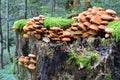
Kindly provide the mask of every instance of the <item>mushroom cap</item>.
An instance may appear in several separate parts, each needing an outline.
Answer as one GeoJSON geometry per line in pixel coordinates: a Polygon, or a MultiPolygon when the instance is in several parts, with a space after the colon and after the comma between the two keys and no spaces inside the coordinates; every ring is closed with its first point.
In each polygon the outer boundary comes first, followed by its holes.
{"type": "Polygon", "coordinates": [[[92,30],[88,30],[87,33],[91,35],[96,35],[98,33],[96,31],[91,29],[92,30]]]}
{"type": "Polygon", "coordinates": [[[41,19],[38,17],[34,17],[32,18],[36,21],[39,21],[41,19]]]}
{"type": "Polygon", "coordinates": [[[24,26],[23,28],[24,32],[26,32],[30,30],[28,27],[29,26],[24,26]]]}
{"type": "Polygon", "coordinates": [[[30,63],[36,64],[36,61],[34,59],[30,59],[30,63]]]}
{"type": "Polygon", "coordinates": [[[64,37],[63,39],[62,37],[62,41],[68,41],[72,40],[68,37],[64,37]]]}
{"type": "Polygon", "coordinates": [[[18,61],[23,63],[24,61],[24,56],[20,56],[20,57],[18,61]]]}
{"type": "Polygon", "coordinates": [[[41,35],[36,33],[35,35],[34,33],[34,37],[39,40],[40,38],[41,40],[41,35]]]}
{"type": "Polygon", "coordinates": [[[70,38],[71,34],[69,31],[64,31],[62,35],[64,37],[65,36],[69,36],[70,38]]]}
{"type": "Polygon", "coordinates": [[[80,21],[84,22],[88,20],[86,18],[85,15],[81,14],[80,14],[78,15],[79,21],[80,21]]]}
{"type": "Polygon", "coordinates": [[[98,25],[94,24],[93,24],[88,28],[98,31],[99,30],[98,25]]]}
{"type": "Polygon", "coordinates": [[[101,23],[102,25],[106,25],[110,22],[106,21],[102,21],[101,23]]]}
{"type": "Polygon", "coordinates": [[[28,63],[29,61],[29,57],[24,57],[24,63],[28,63]]]}
{"type": "Polygon", "coordinates": [[[83,24],[88,27],[92,24],[89,22],[84,22],[83,24]]]}
{"type": "Polygon", "coordinates": [[[108,14],[107,13],[106,11],[99,11],[98,10],[97,15],[101,15],[100,16],[104,14],[108,14]]]}
{"type": "Polygon", "coordinates": [[[102,21],[101,17],[98,15],[94,15],[96,16],[92,16],[90,21],[97,24],[100,24],[102,21]]]}
{"type": "Polygon", "coordinates": [[[71,28],[70,26],[71,30],[76,31],[79,29],[77,27],[73,27],[73,25],[71,28]]]}
{"type": "Polygon", "coordinates": [[[50,30],[57,31],[63,30],[59,27],[53,27],[51,28],[50,29],[50,30]]]}
{"type": "Polygon", "coordinates": [[[120,18],[116,16],[114,19],[115,20],[120,20],[120,18]]]}
{"type": "Polygon", "coordinates": [[[105,32],[110,33],[112,33],[113,29],[111,28],[107,28],[106,27],[105,32]]]}
{"type": "Polygon", "coordinates": [[[86,32],[85,31],[82,35],[82,37],[88,37],[90,35],[86,32]]]}
{"type": "Polygon", "coordinates": [[[35,58],[36,56],[33,54],[32,54],[27,55],[31,58],[35,58]]]}
{"type": "Polygon", "coordinates": [[[101,14],[101,19],[106,20],[111,20],[115,19],[111,16],[107,14],[103,14],[102,16],[101,14]]]}
{"type": "Polygon", "coordinates": [[[23,66],[24,64],[22,62],[18,62],[19,65],[23,66]]]}
{"type": "Polygon", "coordinates": [[[99,29],[105,30],[107,27],[103,25],[98,26],[99,29]]]}
{"type": "Polygon", "coordinates": [[[58,37],[54,38],[56,37],[52,38],[51,39],[51,40],[58,41],[61,39],[58,37]]]}
{"type": "Polygon", "coordinates": [[[109,38],[110,36],[109,32],[108,34],[107,32],[105,35],[105,38],[109,38]]]}
{"type": "Polygon", "coordinates": [[[29,37],[29,35],[27,34],[23,34],[23,38],[25,39],[28,39],[29,37]]]}
{"type": "Polygon", "coordinates": [[[32,70],[36,70],[34,69],[36,68],[34,64],[29,64],[28,67],[28,69],[32,70]]]}
{"type": "Polygon", "coordinates": [[[82,22],[78,23],[79,26],[78,27],[84,31],[86,31],[87,30],[85,26],[84,26],[82,22]]]}
{"type": "Polygon", "coordinates": [[[105,11],[109,14],[117,15],[115,14],[117,14],[114,10],[108,9],[105,11]]]}

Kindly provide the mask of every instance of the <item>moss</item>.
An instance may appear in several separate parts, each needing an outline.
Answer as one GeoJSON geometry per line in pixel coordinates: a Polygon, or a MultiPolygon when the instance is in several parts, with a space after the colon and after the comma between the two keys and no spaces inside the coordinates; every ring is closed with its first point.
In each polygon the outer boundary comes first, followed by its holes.
{"type": "Polygon", "coordinates": [[[15,21],[13,25],[13,28],[16,29],[17,29],[17,30],[20,34],[24,33],[23,28],[29,20],[30,19],[22,19],[15,21]]]}
{"type": "Polygon", "coordinates": [[[106,76],[106,80],[113,80],[110,73],[107,73],[106,76]]]}
{"type": "Polygon", "coordinates": [[[98,62],[99,58],[99,55],[95,53],[90,53],[90,55],[85,55],[81,56],[75,53],[76,52],[72,52],[69,54],[69,58],[67,62],[69,64],[72,62],[74,62],[75,66],[79,68],[85,68],[89,74],[91,71],[91,67],[94,63],[98,62]]]}
{"type": "Polygon", "coordinates": [[[49,29],[53,27],[63,27],[61,28],[65,29],[71,26],[71,24],[75,22],[75,20],[67,19],[59,17],[58,18],[50,17],[46,17],[44,21],[44,26],[48,28],[49,29]]]}
{"type": "Polygon", "coordinates": [[[117,43],[118,42],[120,41],[120,21],[113,21],[109,23],[108,26],[109,28],[113,28],[112,36],[116,39],[117,43]]]}

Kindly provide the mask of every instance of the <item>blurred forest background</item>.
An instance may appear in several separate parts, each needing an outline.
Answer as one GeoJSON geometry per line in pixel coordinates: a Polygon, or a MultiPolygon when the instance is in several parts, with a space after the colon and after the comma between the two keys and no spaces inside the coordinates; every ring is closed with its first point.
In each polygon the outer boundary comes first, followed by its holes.
{"type": "Polygon", "coordinates": [[[16,45],[14,44],[17,44],[15,40],[16,36],[15,37],[16,33],[12,30],[13,23],[17,20],[19,20],[21,19],[34,17],[39,15],[42,14],[46,16],[58,17],[62,17],[67,18],[71,16],[71,15],[75,15],[80,13],[88,8],[93,6],[102,7],[106,9],[112,9],[116,11],[118,16],[120,16],[120,9],[119,11],[120,4],[120,0],[0,0],[0,69],[0,80],[16,80],[16,77],[19,75],[15,75],[17,71],[16,72],[15,66],[17,62],[17,55],[15,52],[16,45]]]}

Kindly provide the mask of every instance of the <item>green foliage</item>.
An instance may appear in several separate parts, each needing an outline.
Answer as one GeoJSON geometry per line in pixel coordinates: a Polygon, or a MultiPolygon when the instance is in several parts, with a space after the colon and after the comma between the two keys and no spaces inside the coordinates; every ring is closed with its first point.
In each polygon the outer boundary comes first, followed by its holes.
{"type": "Polygon", "coordinates": [[[106,80],[113,80],[110,73],[107,73],[106,76],[106,80]]]}
{"type": "Polygon", "coordinates": [[[23,28],[29,20],[30,19],[20,19],[22,20],[18,20],[14,22],[13,27],[13,28],[17,29],[19,33],[23,33],[23,28]]]}
{"type": "Polygon", "coordinates": [[[54,27],[62,27],[64,29],[68,28],[68,26],[69,28],[71,24],[75,22],[75,20],[67,19],[59,17],[58,18],[50,17],[46,17],[44,21],[44,26],[48,28],[48,29],[54,27]]]}
{"type": "Polygon", "coordinates": [[[92,65],[97,62],[98,62],[99,56],[98,54],[94,53],[90,53],[90,55],[83,55],[81,56],[74,52],[72,52],[69,54],[69,58],[67,62],[70,64],[71,62],[75,62],[73,63],[79,68],[86,68],[86,69],[89,74],[91,70],[90,70],[92,65]]]}
{"type": "Polygon", "coordinates": [[[116,40],[118,43],[120,40],[120,21],[113,21],[109,23],[108,26],[108,27],[113,29],[112,35],[116,40]]]}
{"type": "Polygon", "coordinates": [[[13,65],[9,64],[11,65],[6,65],[5,68],[6,69],[0,70],[0,80],[16,80],[14,75],[13,72],[13,65]]]}

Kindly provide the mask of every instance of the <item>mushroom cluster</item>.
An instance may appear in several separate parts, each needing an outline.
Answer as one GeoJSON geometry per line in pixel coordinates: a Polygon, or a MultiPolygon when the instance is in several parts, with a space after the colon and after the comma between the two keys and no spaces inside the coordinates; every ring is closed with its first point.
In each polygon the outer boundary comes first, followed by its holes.
{"type": "Polygon", "coordinates": [[[39,17],[34,17],[30,19],[31,20],[27,22],[27,23],[23,28],[23,29],[25,33],[24,35],[23,33],[23,38],[28,39],[30,35],[35,35],[33,36],[37,39],[41,39],[42,34],[44,34],[45,33],[47,29],[43,26],[43,20],[46,18],[42,15],[37,16],[39,17]]]}
{"type": "Polygon", "coordinates": [[[81,36],[85,37],[89,37],[94,36],[101,35],[103,34],[105,38],[109,38],[112,32],[112,29],[111,28],[107,28],[107,24],[111,21],[116,20],[120,20],[120,18],[117,16],[115,15],[117,14],[114,10],[108,9],[106,10],[100,7],[92,7],[94,8],[90,8],[86,11],[84,11],[77,16],[78,17],[74,17],[72,18],[77,20],[77,23],[72,24],[72,28],[73,27],[77,29],[82,32],[82,35],[81,36]]]}
{"type": "Polygon", "coordinates": [[[19,60],[17,61],[19,61],[18,64],[25,67],[26,68],[30,69],[28,70],[34,71],[36,67],[35,64],[36,66],[36,62],[35,58],[36,58],[34,54],[30,54],[27,56],[20,56],[19,60]]]}
{"type": "Polygon", "coordinates": [[[49,29],[47,29],[44,25],[43,27],[45,17],[43,15],[39,15],[41,16],[31,18],[29,22],[27,22],[27,23],[23,28],[23,29],[25,33],[23,36],[25,39],[29,38],[30,35],[34,35],[35,38],[39,40],[40,39],[42,39],[42,37],[46,37],[50,39],[51,41],[56,42],[60,42],[64,41],[69,42],[78,38],[79,37],[90,37],[101,36],[107,38],[109,38],[110,37],[113,30],[112,29],[107,27],[107,24],[111,21],[116,20],[120,20],[120,19],[117,15],[117,13],[113,10],[109,9],[105,10],[104,8],[98,7],[92,7],[94,8],[90,8],[86,11],[84,11],[77,16],[72,18],[73,20],[74,18],[77,22],[72,24],[69,28],[65,29],[61,28],[63,27],[57,26],[53,27],[49,29]]]}

